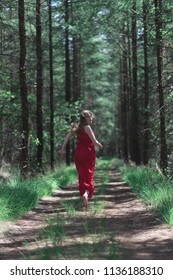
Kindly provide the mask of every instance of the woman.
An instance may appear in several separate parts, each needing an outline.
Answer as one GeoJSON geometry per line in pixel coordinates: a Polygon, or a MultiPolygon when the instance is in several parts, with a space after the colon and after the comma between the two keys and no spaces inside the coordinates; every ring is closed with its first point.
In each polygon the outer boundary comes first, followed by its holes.
{"type": "Polygon", "coordinates": [[[88,199],[91,199],[94,191],[94,172],[96,156],[94,146],[96,146],[102,149],[103,147],[101,143],[97,140],[90,125],[92,124],[93,117],[93,113],[87,110],[83,110],[81,114],[79,124],[72,127],[71,131],[66,136],[62,147],[60,151],[61,155],[65,153],[65,149],[67,144],[69,140],[72,136],[77,135],[78,139],[77,146],[75,150],[75,163],[78,174],[79,190],[81,197],[82,195],[84,205],[87,209],[88,203],[88,199]]]}

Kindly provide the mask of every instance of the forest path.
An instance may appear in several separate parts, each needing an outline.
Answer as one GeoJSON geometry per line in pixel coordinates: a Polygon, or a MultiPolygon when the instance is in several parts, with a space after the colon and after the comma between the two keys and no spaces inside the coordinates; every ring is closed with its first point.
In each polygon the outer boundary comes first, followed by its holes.
{"type": "Polygon", "coordinates": [[[121,181],[120,174],[115,170],[110,170],[110,180],[105,185],[101,183],[103,173],[101,169],[95,185],[95,194],[91,202],[87,211],[82,208],[76,183],[65,187],[61,190],[55,191],[52,197],[46,197],[39,202],[38,206],[23,217],[13,222],[4,222],[0,224],[0,259],[77,259],[115,259],[118,254],[118,259],[127,260],[157,260],[161,259],[168,260],[173,260],[173,229],[167,225],[163,224],[155,214],[143,204],[131,190],[131,188],[121,181]]]}

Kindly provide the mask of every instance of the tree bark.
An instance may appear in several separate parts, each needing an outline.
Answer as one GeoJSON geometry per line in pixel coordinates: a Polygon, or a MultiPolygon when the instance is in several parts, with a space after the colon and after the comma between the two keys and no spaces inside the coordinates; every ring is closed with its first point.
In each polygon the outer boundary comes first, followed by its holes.
{"type": "Polygon", "coordinates": [[[27,90],[26,73],[26,44],[25,23],[25,9],[24,0],[19,0],[18,3],[18,8],[19,26],[19,30],[20,52],[19,70],[20,90],[21,101],[22,117],[22,137],[21,158],[21,172],[24,176],[28,176],[29,158],[29,134],[30,130],[29,125],[29,111],[28,94],[27,90]]]}
{"type": "Polygon", "coordinates": [[[51,168],[53,171],[54,167],[54,95],[53,76],[53,55],[52,36],[52,0],[49,0],[48,4],[49,16],[49,59],[50,77],[50,162],[51,168]]]}
{"type": "Polygon", "coordinates": [[[163,172],[165,173],[168,163],[167,147],[165,121],[165,107],[164,96],[163,75],[163,53],[162,32],[162,24],[163,26],[162,19],[162,0],[154,0],[155,10],[155,15],[156,35],[156,42],[157,60],[157,64],[158,84],[159,102],[160,122],[160,165],[162,169],[163,172]]]}
{"type": "MultiPolygon", "coordinates": [[[[126,38],[124,34],[122,44],[123,46],[123,50],[121,64],[121,131],[122,137],[121,135],[122,143],[122,150],[123,158],[125,162],[128,162],[128,127],[127,123],[128,117],[128,73],[127,54],[127,49],[126,38]]],[[[125,34],[125,32],[126,34],[125,29],[123,33],[125,34]]]]}
{"type": "MultiPolygon", "coordinates": [[[[65,31],[65,84],[66,90],[65,88],[66,94],[66,100],[67,104],[69,104],[71,100],[71,78],[70,63],[70,59],[69,42],[69,5],[68,0],[65,0],[65,22],[66,26],[65,31]]],[[[70,165],[70,142],[69,142],[66,147],[66,164],[69,165],[70,165]]]]}
{"type": "Polygon", "coordinates": [[[40,0],[36,0],[36,45],[37,65],[37,85],[36,89],[37,99],[37,113],[36,111],[37,119],[37,137],[38,141],[37,150],[37,164],[39,169],[42,170],[43,166],[42,162],[43,152],[43,117],[42,110],[43,82],[43,76],[42,71],[43,73],[42,66],[42,41],[41,37],[42,33],[41,24],[41,2],[40,0]]]}
{"type": "Polygon", "coordinates": [[[148,26],[147,21],[148,17],[147,17],[149,10],[149,1],[143,1],[143,15],[144,35],[144,123],[143,142],[143,164],[146,165],[148,164],[149,144],[149,125],[148,127],[149,119],[149,107],[148,109],[149,101],[149,75],[148,56],[148,26]]]}
{"type": "Polygon", "coordinates": [[[132,92],[131,109],[131,113],[130,134],[130,139],[131,137],[130,144],[131,142],[130,148],[131,160],[137,164],[138,166],[141,162],[140,156],[139,141],[139,134],[138,113],[138,102],[137,98],[138,98],[137,94],[138,90],[137,69],[137,32],[136,5],[136,1],[135,1],[132,7],[132,92]]]}

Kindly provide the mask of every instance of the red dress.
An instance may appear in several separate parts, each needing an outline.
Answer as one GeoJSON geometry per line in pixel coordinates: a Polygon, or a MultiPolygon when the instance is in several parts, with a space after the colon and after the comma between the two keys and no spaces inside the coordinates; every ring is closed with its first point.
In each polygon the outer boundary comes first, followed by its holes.
{"type": "Polygon", "coordinates": [[[94,190],[94,172],[96,156],[95,152],[94,145],[90,138],[83,128],[80,133],[78,137],[78,141],[77,146],[75,152],[75,163],[78,174],[79,190],[81,197],[85,192],[87,189],[89,193],[87,198],[91,198],[93,194],[94,190]]]}

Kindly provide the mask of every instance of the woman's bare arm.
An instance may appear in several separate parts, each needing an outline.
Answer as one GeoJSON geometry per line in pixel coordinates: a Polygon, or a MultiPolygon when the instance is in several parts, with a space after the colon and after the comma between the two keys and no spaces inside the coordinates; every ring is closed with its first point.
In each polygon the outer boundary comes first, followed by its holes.
{"type": "Polygon", "coordinates": [[[62,146],[62,147],[59,152],[60,154],[64,154],[66,152],[65,148],[66,150],[66,146],[69,141],[71,137],[73,137],[75,133],[71,131],[66,135],[63,145],[62,146]]]}
{"type": "Polygon", "coordinates": [[[97,140],[90,126],[91,125],[86,125],[84,129],[86,133],[87,133],[91,140],[94,144],[95,145],[102,149],[103,147],[101,143],[97,140]]]}

